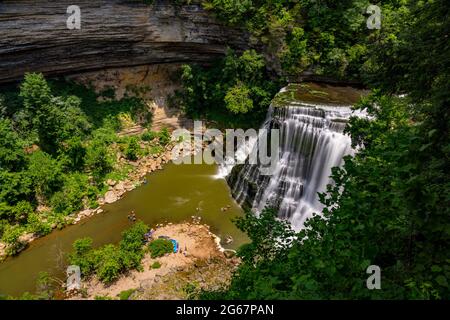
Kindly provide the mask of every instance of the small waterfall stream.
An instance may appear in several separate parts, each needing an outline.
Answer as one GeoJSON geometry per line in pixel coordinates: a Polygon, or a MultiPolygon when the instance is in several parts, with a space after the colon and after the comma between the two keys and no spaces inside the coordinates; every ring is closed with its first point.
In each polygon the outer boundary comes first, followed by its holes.
{"type": "MultiPolygon", "coordinates": [[[[353,153],[350,137],[343,134],[346,123],[352,112],[350,106],[316,104],[295,101],[291,101],[284,107],[271,107],[263,127],[267,129],[279,128],[280,132],[280,139],[279,160],[273,175],[261,175],[258,165],[243,164],[234,166],[233,171],[227,177],[233,196],[240,204],[251,208],[256,213],[260,212],[266,205],[272,205],[279,208],[279,217],[290,221],[294,229],[298,230],[302,228],[306,219],[312,216],[314,212],[320,213],[323,207],[319,200],[318,193],[326,190],[326,185],[332,182],[330,178],[331,168],[342,165],[344,156],[353,153]]],[[[230,173],[230,165],[225,172],[230,173]]]]}

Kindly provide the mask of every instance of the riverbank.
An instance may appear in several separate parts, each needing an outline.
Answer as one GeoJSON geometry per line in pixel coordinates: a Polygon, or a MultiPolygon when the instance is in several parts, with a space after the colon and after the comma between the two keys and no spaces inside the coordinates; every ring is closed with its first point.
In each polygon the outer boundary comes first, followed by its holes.
{"type": "MultiPolygon", "coordinates": [[[[87,208],[75,213],[69,215],[65,217],[65,226],[77,224],[90,217],[104,212],[103,206],[117,201],[122,198],[124,194],[132,190],[145,183],[145,176],[150,173],[157,171],[162,170],[166,164],[172,160],[172,149],[176,143],[172,142],[165,146],[161,152],[144,156],[135,161],[131,161],[122,156],[118,160],[119,166],[129,166],[131,170],[125,179],[116,181],[111,179],[107,180],[108,189],[105,194],[98,197],[96,202],[100,205],[95,208],[87,208]]],[[[30,243],[42,236],[32,233],[25,233],[18,238],[22,245],[19,253],[27,248],[30,243]]],[[[8,247],[7,243],[0,242],[0,263],[8,257],[7,253],[8,247]]],[[[55,230],[58,226],[54,223],[51,228],[55,230]]],[[[147,142],[141,141],[141,145],[147,142]]]]}
{"type": "Polygon", "coordinates": [[[201,289],[216,290],[226,286],[229,282],[233,272],[240,263],[239,259],[234,256],[233,251],[224,249],[220,245],[220,239],[210,231],[209,226],[197,222],[194,218],[192,222],[187,222],[176,224],[169,223],[155,229],[154,238],[161,236],[167,236],[178,241],[180,250],[178,253],[171,253],[159,258],[151,258],[149,253],[146,253],[142,261],[142,271],[132,270],[125,274],[112,284],[106,285],[99,281],[96,276],[82,281],[82,289],[78,292],[71,295],[68,299],[74,300],[95,299],[115,299],[124,298],[136,300],[161,299],[185,299],[191,297],[201,289]]]}

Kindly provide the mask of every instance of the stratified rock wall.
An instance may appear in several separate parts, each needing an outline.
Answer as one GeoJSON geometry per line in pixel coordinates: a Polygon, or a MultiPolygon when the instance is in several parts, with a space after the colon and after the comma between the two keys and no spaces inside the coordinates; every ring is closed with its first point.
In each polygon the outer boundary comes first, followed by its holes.
{"type": "Polygon", "coordinates": [[[174,1],[164,0],[156,1],[151,5],[145,4],[143,0],[63,0],[59,1],[47,0],[0,0],[0,83],[21,79],[25,72],[42,72],[47,75],[66,74],[75,72],[95,70],[113,67],[122,67],[151,64],[190,62],[206,62],[224,53],[227,46],[238,49],[246,49],[247,36],[242,30],[226,27],[198,5],[173,5],[174,1]],[[66,22],[69,16],[66,12],[69,5],[78,5],[81,10],[81,30],[68,30],[66,22]]]}

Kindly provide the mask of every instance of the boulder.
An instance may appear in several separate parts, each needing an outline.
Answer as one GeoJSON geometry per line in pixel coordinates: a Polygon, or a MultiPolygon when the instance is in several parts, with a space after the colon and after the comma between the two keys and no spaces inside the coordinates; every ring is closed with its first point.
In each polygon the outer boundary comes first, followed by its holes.
{"type": "Polygon", "coordinates": [[[112,203],[118,200],[118,197],[114,191],[109,191],[105,194],[104,199],[105,203],[112,203]]]}

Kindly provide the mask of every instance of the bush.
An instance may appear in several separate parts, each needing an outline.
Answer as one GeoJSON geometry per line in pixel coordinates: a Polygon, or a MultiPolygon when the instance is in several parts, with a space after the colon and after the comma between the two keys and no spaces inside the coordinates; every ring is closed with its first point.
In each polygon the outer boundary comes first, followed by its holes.
{"type": "Polygon", "coordinates": [[[28,225],[28,230],[33,233],[39,236],[42,236],[47,234],[51,232],[52,228],[49,224],[41,220],[41,218],[36,214],[35,213],[31,213],[28,217],[27,221],[28,225]]]}
{"type": "Polygon", "coordinates": [[[144,141],[152,141],[156,138],[158,137],[158,133],[157,133],[153,131],[147,131],[142,134],[141,139],[144,141]]]}
{"type": "Polygon", "coordinates": [[[64,180],[64,185],[61,191],[55,193],[52,197],[50,201],[51,205],[53,209],[56,213],[62,213],[66,215],[70,214],[76,211],[83,209],[83,200],[88,197],[91,193],[89,189],[94,188],[89,185],[88,175],[80,173],[73,173],[75,174],[65,175],[64,180]]]}
{"type": "Polygon", "coordinates": [[[171,138],[171,136],[167,128],[164,128],[160,131],[159,136],[159,142],[160,144],[165,146],[166,145],[170,142],[171,138]]]}
{"type": "Polygon", "coordinates": [[[161,266],[160,262],[156,261],[151,265],[152,270],[153,269],[159,269],[161,266]]]}
{"type": "Polygon", "coordinates": [[[20,223],[26,221],[31,213],[33,212],[33,208],[29,202],[25,201],[20,201],[13,207],[11,211],[14,213],[15,220],[19,222],[20,223]]]}
{"type": "Polygon", "coordinates": [[[144,242],[144,234],[148,232],[149,229],[148,226],[141,221],[137,221],[130,229],[124,231],[122,234],[122,239],[119,244],[119,249],[121,253],[122,257],[122,262],[125,268],[128,269],[135,268],[139,266],[144,254],[143,246],[144,242]]]}
{"type": "Polygon", "coordinates": [[[117,248],[116,246],[109,244],[95,251],[96,271],[97,275],[102,282],[106,283],[110,283],[117,279],[122,271],[123,267],[121,256],[121,252],[117,248]]]}
{"type": "Polygon", "coordinates": [[[125,155],[128,160],[132,160],[133,161],[137,160],[139,155],[140,149],[140,147],[135,137],[132,137],[129,141],[125,150],[125,155]]]}
{"type": "Polygon", "coordinates": [[[87,149],[86,157],[85,162],[87,167],[92,173],[96,181],[99,182],[103,178],[105,174],[111,171],[112,167],[112,160],[109,154],[108,149],[105,143],[96,139],[91,142],[87,149]]]}
{"type": "Polygon", "coordinates": [[[123,271],[139,267],[144,254],[143,246],[144,234],[150,229],[141,220],[133,225],[130,229],[126,230],[122,233],[122,239],[117,246],[109,244],[95,250],[92,249],[92,239],[86,238],[76,240],[73,244],[73,250],[69,257],[69,263],[80,266],[81,272],[85,276],[95,272],[100,280],[106,283],[110,283],[118,278],[123,271]]]}
{"type": "Polygon", "coordinates": [[[81,273],[85,276],[90,274],[94,271],[95,267],[95,263],[94,258],[92,247],[92,238],[83,238],[75,241],[72,246],[73,250],[71,254],[68,255],[68,260],[71,265],[76,265],[80,267],[81,273]]]}
{"type": "Polygon", "coordinates": [[[129,300],[129,298],[134,291],[135,293],[135,289],[128,289],[130,290],[125,290],[121,292],[120,291],[119,298],[121,300],[129,300]]]}
{"type": "Polygon", "coordinates": [[[16,225],[14,226],[8,226],[4,229],[2,239],[5,243],[9,245],[7,250],[7,254],[10,255],[14,255],[18,253],[21,249],[23,249],[26,244],[21,242],[19,239],[20,237],[23,233],[23,228],[16,225]]]}
{"type": "Polygon", "coordinates": [[[167,253],[172,253],[174,248],[173,249],[173,244],[170,240],[164,239],[156,239],[151,242],[148,246],[150,253],[152,258],[155,258],[163,256],[167,253]]]}
{"type": "Polygon", "coordinates": [[[253,108],[253,102],[250,97],[250,90],[242,83],[237,85],[230,88],[227,92],[224,99],[226,107],[228,110],[235,114],[243,113],[247,113],[249,111],[253,108]]]}
{"type": "Polygon", "coordinates": [[[60,186],[61,180],[61,170],[60,165],[57,160],[52,158],[49,154],[42,151],[36,151],[30,155],[29,160],[29,164],[28,171],[29,175],[33,182],[36,194],[46,197],[46,199],[60,186]]]}

